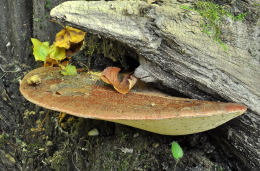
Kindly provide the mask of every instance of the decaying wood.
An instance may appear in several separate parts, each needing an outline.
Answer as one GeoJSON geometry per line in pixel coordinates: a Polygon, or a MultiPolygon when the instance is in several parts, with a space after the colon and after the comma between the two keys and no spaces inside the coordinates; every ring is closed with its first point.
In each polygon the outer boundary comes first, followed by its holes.
{"type": "MultiPolygon", "coordinates": [[[[253,166],[259,166],[260,161],[259,154],[260,145],[258,137],[259,137],[260,91],[260,86],[259,41],[256,35],[259,34],[259,25],[240,21],[235,22],[225,18],[223,29],[223,39],[228,48],[227,52],[204,33],[200,26],[201,16],[194,11],[185,11],[177,1],[166,1],[160,5],[154,4],[148,4],[142,1],[104,2],[76,2],[66,2],[58,6],[51,11],[51,16],[57,20],[82,29],[88,32],[117,40],[136,50],[140,57],[140,66],[135,70],[135,75],[144,81],[149,82],[159,82],[167,87],[175,89],[182,93],[194,98],[203,99],[223,99],[247,105],[249,108],[247,115],[241,118],[238,126],[238,130],[223,139],[232,142],[229,137],[236,136],[236,140],[239,145],[234,146],[235,152],[251,161],[253,166]],[[244,134],[239,133],[249,128],[253,131],[247,133],[250,135],[245,139],[244,134]],[[238,148],[244,148],[249,150],[241,150],[238,148]]],[[[228,132],[229,128],[225,126],[224,130],[228,132]]]]}

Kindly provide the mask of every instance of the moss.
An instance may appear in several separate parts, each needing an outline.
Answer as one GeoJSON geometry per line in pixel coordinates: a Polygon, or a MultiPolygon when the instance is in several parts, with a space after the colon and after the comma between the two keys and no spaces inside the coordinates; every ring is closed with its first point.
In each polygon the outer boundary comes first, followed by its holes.
{"type": "Polygon", "coordinates": [[[34,22],[39,22],[43,21],[39,18],[34,18],[34,20],[33,18],[34,22]]]}
{"type": "Polygon", "coordinates": [[[69,163],[69,150],[67,153],[65,148],[64,150],[56,151],[51,159],[49,160],[51,164],[51,168],[55,170],[67,170],[68,166],[66,163],[69,163]]]}
{"type": "Polygon", "coordinates": [[[51,9],[51,0],[46,0],[45,3],[45,8],[49,10],[51,9]]]}
{"type": "Polygon", "coordinates": [[[235,16],[228,11],[223,7],[219,5],[209,1],[203,0],[199,0],[194,3],[194,7],[184,6],[185,5],[180,6],[184,9],[189,10],[194,10],[198,12],[203,18],[203,20],[201,20],[201,26],[204,32],[212,38],[223,47],[224,50],[227,51],[227,47],[221,39],[221,29],[222,19],[226,17],[230,17],[233,21],[242,21],[246,17],[247,13],[241,13],[235,16]]]}
{"type": "Polygon", "coordinates": [[[127,157],[125,160],[123,160],[120,166],[120,169],[118,170],[123,170],[121,171],[127,170],[132,167],[130,167],[130,162],[129,164],[128,160],[130,161],[132,160],[129,160],[131,157],[130,155],[128,156],[127,157]]]}
{"type": "Polygon", "coordinates": [[[104,38],[100,38],[97,36],[93,35],[89,35],[86,37],[85,44],[85,53],[88,57],[88,62],[87,64],[89,68],[91,68],[92,60],[94,59],[93,56],[100,55],[109,60],[113,63],[118,64],[120,64],[122,69],[128,70],[131,66],[128,66],[133,64],[129,63],[129,61],[132,61],[132,63],[136,63],[133,61],[137,60],[137,55],[135,51],[133,51],[128,47],[122,43],[121,43],[117,41],[104,38]],[[131,55],[132,59],[130,60],[128,59],[131,55]]]}
{"type": "Polygon", "coordinates": [[[116,153],[112,152],[107,149],[105,151],[106,154],[100,155],[100,157],[99,161],[101,165],[96,167],[95,169],[110,170],[121,170],[119,171],[128,170],[132,170],[131,168],[133,167],[131,163],[132,163],[133,159],[132,154],[116,153]],[[111,163],[114,163],[114,165],[111,165],[111,163]]]}
{"type": "Polygon", "coordinates": [[[85,55],[89,56],[88,57],[87,66],[89,69],[91,65],[91,62],[94,52],[97,51],[97,47],[99,46],[99,41],[97,36],[88,35],[86,38],[85,42],[84,40],[85,44],[85,49],[86,47],[85,55]]]}
{"type": "Polygon", "coordinates": [[[2,132],[2,134],[0,136],[0,147],[1,147],[6,144],[6,141],[9,137],[9,135],[4,132],[2,132]]]}
{"type": "Polygon", "coordinates": [[[87,38],[86,42],[87,50],[87,55],[92,56],[94,53],[95,52],[98,54],[103,54],[104,56],[105,57],[110,59],[114,62],[118,61],[125,53],[125,52],[124,48],[114,41],[107,39],[101,38],[97,38],[99,37],[91,35],[87,38]]]}
{"type": "Polygon", "coordinates": [[[14,158],[9,154],[5,154],[6,159],[10,160],[8,161],[11,162],[13,164],[16,162],[14,158]]]}

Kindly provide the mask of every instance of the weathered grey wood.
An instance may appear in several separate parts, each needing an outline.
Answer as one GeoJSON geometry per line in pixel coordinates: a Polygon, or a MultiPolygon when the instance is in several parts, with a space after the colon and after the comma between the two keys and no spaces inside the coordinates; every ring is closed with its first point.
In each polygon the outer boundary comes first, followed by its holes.
{"type": "MultiPolygon", "coordinates": [[[[260,168],[259,164],[260,162],[260,143],[259,139],[260,131],[260,118],[258,114],[249,111],[237,119],[235,119],[229,122],[230,123],[222,126],[221,126],[217,129],[213,130],[214,134],[210,134],[212,138],[214,138],[220,147],[221,146],[227,153],[232,152],[240,159],[241,163],[241,165],[246,166],[252,166],[255,170],[259,170],[256,168],[260,168]]],[[[252,169],[248,169],[246,170],[250,170],[252,169]]]]}
{"type": "Polygon", "coordinates": [[[122,2],[67,2],[58,6],[51,11],[51,16],[57,20],[80,28],[89,32],[120,41],[135,49],[140,56],[140,66],[135,70],[135,75],[146,82],[160,82],[167,87],[175,89],[193,98],[206,99],[223,99],[247,105],[249,109],[246,115],[229,125],[217,131],[223,131],[229,135],[220,133],[222,140],[231,146],[234,153],[246,159],[251,166],[255,167],[259,167],[260,159],[259,155],[260,143],[259,137],[260,125],[259,121],[260,107],[260,70],[259,37],[257,37],[260,31],[258,21],[259,15],[253,5],[249,6],[252,13],[256,14],[254,19],[249,22],[234,22],[226,18],[222,29],[223,37],[228,48],[228,52],[224,51],[221,46],[217,44],[202,31],[200,24],[201,16],[196,12],[186,11],[180,7],[180,3],[176,1],[164,1],[164,3],[159,5],[154,5],[141,1],[122,2]]]}

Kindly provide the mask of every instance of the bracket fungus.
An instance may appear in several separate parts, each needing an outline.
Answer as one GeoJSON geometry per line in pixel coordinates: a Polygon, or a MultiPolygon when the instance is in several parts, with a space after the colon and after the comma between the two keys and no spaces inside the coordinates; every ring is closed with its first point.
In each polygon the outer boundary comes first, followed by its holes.
{"type": "Polygon", "coordinates": [[[20,86],[20,90],[23,96],[28,100],[38,105],[52,110],[64,112],[79,117],[89,118],[105,120],[127,125],[160,134],[171,135],[182,135],[196,133],[212,129],[240,115],[246,111],[246,107],[243,105],[232,103],[213,102],[191,99],[175,97],[170,96],[149,88],[144,85],[137,84],[129,93],[124,95],[117,92],[101,80],[101,73],[87,72],[81,72],[74,76],[63,76],[60,72],[60,68],[50,67],[36,69],[27,74],[23,79],[20,86]],[[26,80],[36,75],[42,80],[39,84],[33,85],[28,84],[26,80]]]}

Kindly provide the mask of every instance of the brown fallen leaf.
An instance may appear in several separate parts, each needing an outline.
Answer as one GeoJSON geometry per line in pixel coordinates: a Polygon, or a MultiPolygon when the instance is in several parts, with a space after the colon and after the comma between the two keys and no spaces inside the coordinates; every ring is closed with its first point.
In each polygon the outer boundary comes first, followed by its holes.
{"type": "Polygon", "coordinates": [[[50,67],[48,66],[55,67],[60,67],[64,69],[69,63],[69,58],[66,59],[61,62],[56,61],[58,60],[51,59],[49,55],[46,57],[46,61],[45,61],[43,66],[46,67],[50,67]]]}
{"type": "Polygon", "coordinates": [[[124,75],[123,79],[120,83],[119,75],[118,75],[121,69],[117,67],[107,67],[102,73],[101,79],[108,84],[109,84],[113,85],[114,89],[120,93],[123,94],[127,94],[130,90],[136,83],[138,79],[129,73],[124,75]]]}
{"type": "Polygon", "coordinates": [[[46,58],[46,60],[44,62],[44,67],[53,66],[51,67],[58,66],[58,62],[55,60],[51,58],[50,58],[49,54],[46,58]]]}
{"type": "Polygon", "coordinates": [[[70,48],[66,50],[66,56],[69,57],[70,57],[74,54],[80,51],[80,50],[83,45],[83,41],[82,41],[78,43],[72,43],[70,44],[70,48]]]}

